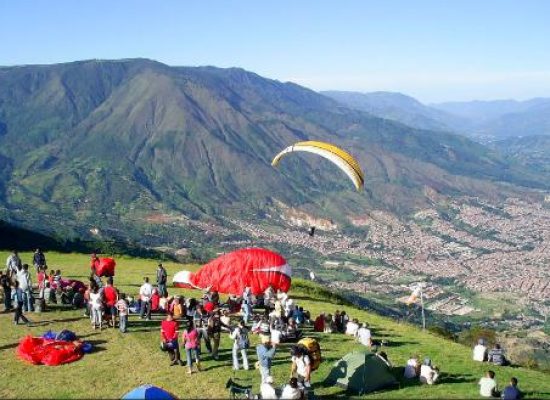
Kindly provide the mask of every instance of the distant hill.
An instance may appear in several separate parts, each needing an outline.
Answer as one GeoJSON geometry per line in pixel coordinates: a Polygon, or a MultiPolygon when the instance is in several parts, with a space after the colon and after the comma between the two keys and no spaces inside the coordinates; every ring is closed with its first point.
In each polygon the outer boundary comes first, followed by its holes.
{"type": "Polygon", "coordinates": [[[185,239],[201,244],[216,239],[211,235],[196,236],[188,221],[210,221],[224,215],[255,222],[267,218],[266,209],[275,208],[278,201],[345,224],[350,216],[359,215],[374,207],[404,215],[431,202],[425,193],[427,187],[444,195],[504,196],[515,188],[498,182],[541,188],[550,188],[550,183],[538,174],[506,160],[492,150],[457,135],[413,128],[339,105],[335,100],[294,84],[271,80],[241,69],[171,67],[151,60],[136,59],[113,61],[92,60],[64,64],[8,67],[0,69],[0,218],[40,232],[55,232],[59,237],[104,240],[110,238],[125,239],[154,244],[185,239]],[[269,164],[275,153],[291,143],[309,139],[329,141],[347,149],[358,158],[366,173],[365,191],[357,193],[340,171],[324,160],[314,156],[289,156],[277,170],[269,164]],[[152,221],[174,221],[159,226],[152,221]]]}
{"type": "Polygon", "coordinates": [[[425,105],[412,97],[400,93],[392,92],[371,92],[367,93],[340,91],[323,91],[322,94],[331,98],[351,108],[367,112],[375,116],[392,120],[397,121],[409,126],[422,129],[450,131],[456,131],[460,127],[465,125],[467,121],[453,115],[425,105]]]}
{"type": "Polygon", "coordinates": [[[490,143],[492,147],[505,155],[509,159],[537,171],[546,173],[550,181],[550,135],[546,136],[530,136],[519,138],[508,138],[490,143]]]}
{"type": "Polygon", "coordinates": [[[525,101],[506,100],[488,101],[455,102],[432,104],[432,107],[468,121],[468,125],[471,135],[493,138],[545,135],[550,135],[550,99],[542,98],[538,98],[525,101]]]}

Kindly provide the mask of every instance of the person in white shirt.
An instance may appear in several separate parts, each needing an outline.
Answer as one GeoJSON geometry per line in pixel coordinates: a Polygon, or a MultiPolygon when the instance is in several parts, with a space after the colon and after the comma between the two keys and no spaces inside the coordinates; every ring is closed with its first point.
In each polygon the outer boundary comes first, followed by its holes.
{"type": "Polygon", "coordinates": [[[22,267],[22,263],[17,251],[15,249],[7,259],[6,262],[6,273],[11,277],[15,275],[19,269],[20,268],[22,267]]]}
{"type": "Polygon", "coordinates": [[[418,356],[411,356],[407,362],[407,363],[404,370],[404,378],[409,379],[415,378],[419,375],[420,364],[418,360],[418,356]]]}
{"type": "Polygon", "coordinates": [[[419,379],[421,383],[425,384],[432,385],[436,382],[439,376],[438,368],[432,367],[431,359],[426,358],[422,366],[421,366],[419,379]]]}
{"type": "Polygon", "coordinates": [[[482,362],[487,361],[487,346],[486,348],[484,339],[479,339],[478,344],[474,347],[473,352],[473,360],[475,361],[482,362]]]}
{"type": "Polygon", "coordinates": [[[360,343],[365,346],[370,347],[371,347],[372,343],[371,336],[371,332],[368,328],[366,323],[363,323],[361,328],[359,328],[356,335],[359,342],[360,343]]]}
{"type": "Polygon", "coordinates": [[[145,276],[143,285],[140,288],[140,296],[141,302],[140,313],[140,317],[142,320],[146,313],[146,320],[151,320],[151,299],[153,292],[153,286],[149,282],[149,278],[145,276]]]}
{"type": "Polygon", "coordinates": [[[359,324],[357,318],[347,322],[345,334],[348,335],[355,337],[356,337],[359,329],[359,324]]]}
{"type": "Polygon", "coordinates": [[[494,379],[495,375],[494,371],[490,371],[492,370],[486,372],[485,376],[481,378],[479,382],[480,390],[480,395],[483,397],[498,397],[496,380],[494,379]]]}
{"type": "Polygon", "coordinates": [[[273,378],[269,375],[260,386],[260,390],[261,398],[264,399],[272,400],[276,400],[279,398],[278,397],[275,390],[273,386],[273,378]]]}
{"type": "Polygon", "coordinates": [[[298,387],[298,379],[294,377],[292,378],[291,378],[289,382],[283,389],[280,399],[289,400],[297,400],[302,398],[302,392],[298,387]]]}
{"type": "Polygon", "coordinates": [[[297,379],[304,387],[309,388],[310,386],[311,360],[309,356],[304,349],[298,347],[294,347],[292,351],[292,357],[291,376],[296,377],[297,379]]]}
{"type": "Polygon", "coordinates": [[[98,287],[94,285],[90,292],[89,297],[90,309],[91,313],[91,317],[93,329],[97,329],[98,326],[101,331],[102,327],[102,319],[103,309],[102,292],[98,288],[98,287]]]}

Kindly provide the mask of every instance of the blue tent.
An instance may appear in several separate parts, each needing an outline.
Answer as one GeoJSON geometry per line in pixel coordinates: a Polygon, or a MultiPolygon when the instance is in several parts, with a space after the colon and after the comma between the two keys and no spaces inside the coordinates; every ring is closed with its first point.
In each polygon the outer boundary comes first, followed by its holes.
{"type": "Polygon", "coordinates": [[[125,394],[122,398],[122,400],[178,400],[175,396],[163,389],[153,385],[147,384],[136,388],[125,394]]]}

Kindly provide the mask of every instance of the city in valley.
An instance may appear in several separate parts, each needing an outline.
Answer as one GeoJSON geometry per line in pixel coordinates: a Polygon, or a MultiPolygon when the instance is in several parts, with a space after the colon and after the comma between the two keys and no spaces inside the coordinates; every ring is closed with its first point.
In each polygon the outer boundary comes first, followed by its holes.
{"type": "Polygon", "coordinates": [[[507,328],[539,328],[545,323],[550,307],[550,203],[548,198],[537,202],[510,198],[497,206],[472,197],[449,200],[444,204],[421,210],[405,221],[385,211],[373,211],[365,215],[351,218],[355,230],[346,234],[330,221],[314,217],[278,203],[267,217],[286,224],[286,228],[274,228],[272,224],[251,223],[236,219],[227,219],[225,227],[210,223],[204,223],[167,215],[162,219],[162,223],[178,221],[222,238],[220,244],[225,249],[240,246],[269,244],[288,247],[295,258],[304,260],[297,269],[314,271],[319,281],[325,278],[329,286],[395,306],[405,301],[417,283],[425,282],[424,296],[426,309],[436,315],[453,318],[461,322],[477,320],[488,326],[507,328]],[[247,238],[240,240],[223,240],[234,230],[226,228],[228,224],[240,228],[247,238]],[[311,225],[318,227],[313,237],[306,233],[311,225]]]}

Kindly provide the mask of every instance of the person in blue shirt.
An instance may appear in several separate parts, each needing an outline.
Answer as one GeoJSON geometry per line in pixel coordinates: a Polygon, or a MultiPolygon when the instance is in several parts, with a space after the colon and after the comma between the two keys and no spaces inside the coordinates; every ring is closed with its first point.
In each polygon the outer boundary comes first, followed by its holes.
{"type": "Polygon", "coordinates": [[[29,324],[30,321],[23,315],[23,307],[25,300],[24,292],[19,286],[19,282],[16,280],[13,286],[11,295],[13,303],[15,307],[14,316],[14,324],[18,325],[20,320],[23,320],[24,323],[29,324]]]}
{"type": "Polygon", "coordinates": [[[269,342],[259,344],[256,348],[258,359],[259,367],[260,365],[261,381],[263,384],[266,380],[270,375],[270,370],[275,353],[276,345],[269,342]]]}
{"type": "Polygon", "coordinates": [[[516,400],[521,399],[522,395],[521,391],[517,388],[518,381],[516,377],[512,377],[510,381],[510,385],[505,388],[502,392],[502,399],[505,400],[516,400]]]}

